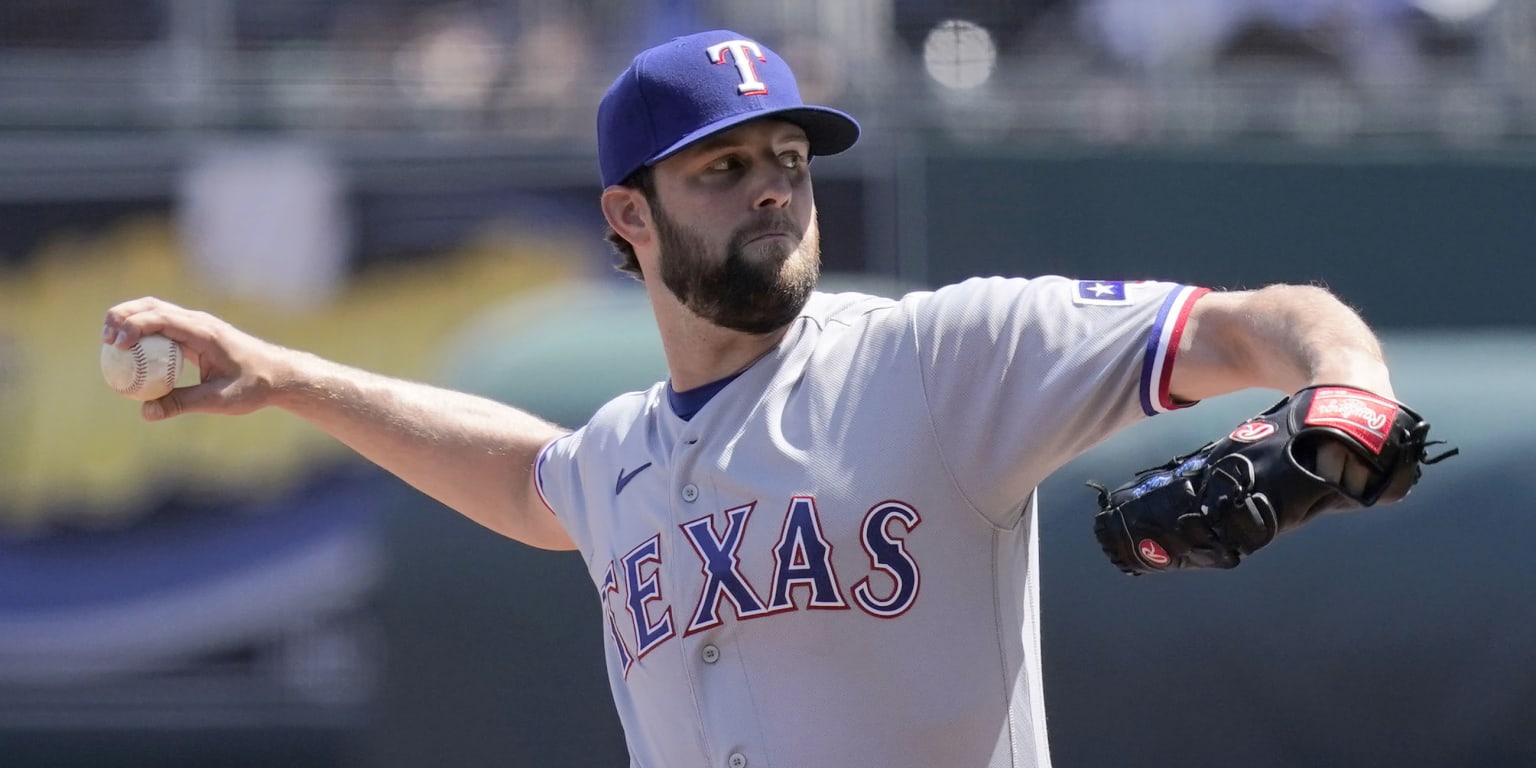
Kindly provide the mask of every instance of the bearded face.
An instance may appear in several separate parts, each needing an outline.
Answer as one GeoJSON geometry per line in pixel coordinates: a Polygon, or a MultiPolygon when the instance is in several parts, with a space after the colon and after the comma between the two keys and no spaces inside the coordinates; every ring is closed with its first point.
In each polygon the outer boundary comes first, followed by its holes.
{"type": "Polygon", "coordinates": [[[816,286],[820,267],[819,233],[814,214],[803,232],[784,209],[765,210],[733,231],[722,245],[711,244],[704,232],[671,219],[656,199],[651,204],[660,250],[660,269],[663,283],[685,307],[700,317],[722,327],[751,334],[766,334],[785,326],[797,316],[816,286]]]}

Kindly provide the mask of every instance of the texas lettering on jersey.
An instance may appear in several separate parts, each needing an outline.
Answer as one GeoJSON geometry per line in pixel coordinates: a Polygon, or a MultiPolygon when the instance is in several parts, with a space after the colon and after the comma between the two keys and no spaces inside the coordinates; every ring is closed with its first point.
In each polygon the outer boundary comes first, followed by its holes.
{"type": "Polygon", "coordinates": [[[832,560],[833,545],[825,535],[814,496],[794,496],[787,505],[776,544],[767,552],[742,552],[747,526],[759,505],[757,501],[725,510],[723,522],[710,514],[679,526],[704,577],[702,588],[690,603],[669,602],[660,533],[656,533],[607,566],[601,589],[610,636],[626,677],[635,662],[679,634],[688,635],[723,624],[722,603],[730,601],[737,621],[801,610],[801,599],[809,610],[850,610],[854,607],[882,620],[898,617],[911,608],[919,594],[920,570],[904,539],[922,522],[918,511],[904,502],[889,500],[871,507],[864,516],[857,535],[871,568],[845,592],[832,560]],[[772,563],[772,582],[753,586],[742,572],[743,557],[772,563]],[[874,571],[885,576],[877,582],[870,581],[874,571]],[[687,615],[680,611],[690,605],[687,615]]]}

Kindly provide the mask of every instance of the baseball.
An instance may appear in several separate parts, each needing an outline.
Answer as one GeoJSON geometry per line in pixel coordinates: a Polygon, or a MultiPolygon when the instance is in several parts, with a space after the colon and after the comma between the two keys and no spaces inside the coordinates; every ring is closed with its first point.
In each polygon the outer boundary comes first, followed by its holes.
{"type": "Polygon", "coordinates": [[[145,335],[127,349],[120,349],[110,344],[104,344],[101,351],[100,365],[106,382],[118,393],[130,398],[142,401],[155,400],[169,393],[175,386],[183,361],[182,351],[176,342],[163,335],[145,335]]]}

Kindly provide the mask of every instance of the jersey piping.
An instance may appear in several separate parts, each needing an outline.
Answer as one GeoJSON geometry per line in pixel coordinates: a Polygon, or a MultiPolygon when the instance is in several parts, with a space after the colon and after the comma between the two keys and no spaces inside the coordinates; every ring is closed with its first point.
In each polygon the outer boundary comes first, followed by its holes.
{"type": "Polygon", "coordinates": [[[1140,387],[1142,408],[1146,415],[1151,416],[1190,406],[1195,403],[1175,400],[1170,390],[1171,375],[1184,329],[1195,302],[1210,289],[1200,287],[1186,286],[1170,293],[1164,300],[1148,338],[1140,387]]]}

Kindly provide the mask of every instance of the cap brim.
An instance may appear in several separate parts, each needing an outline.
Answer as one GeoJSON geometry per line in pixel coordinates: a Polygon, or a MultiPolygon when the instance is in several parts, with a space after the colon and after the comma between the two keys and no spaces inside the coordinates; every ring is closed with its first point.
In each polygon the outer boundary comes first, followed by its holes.
{"type": "Polygon", "coordinates": [[[653,165],[705,138],[750,121],[767,118],[780,119],[797,125],[805,132],[810,145],[810,154],[814,156],[838,154],[852,147],[860,136],[860,126],[851,116],[832,108],[806,105],[775,110],[737,114],[710,124],[685,136],[669,147],[649,158],[643,165],[653,165]]]}

